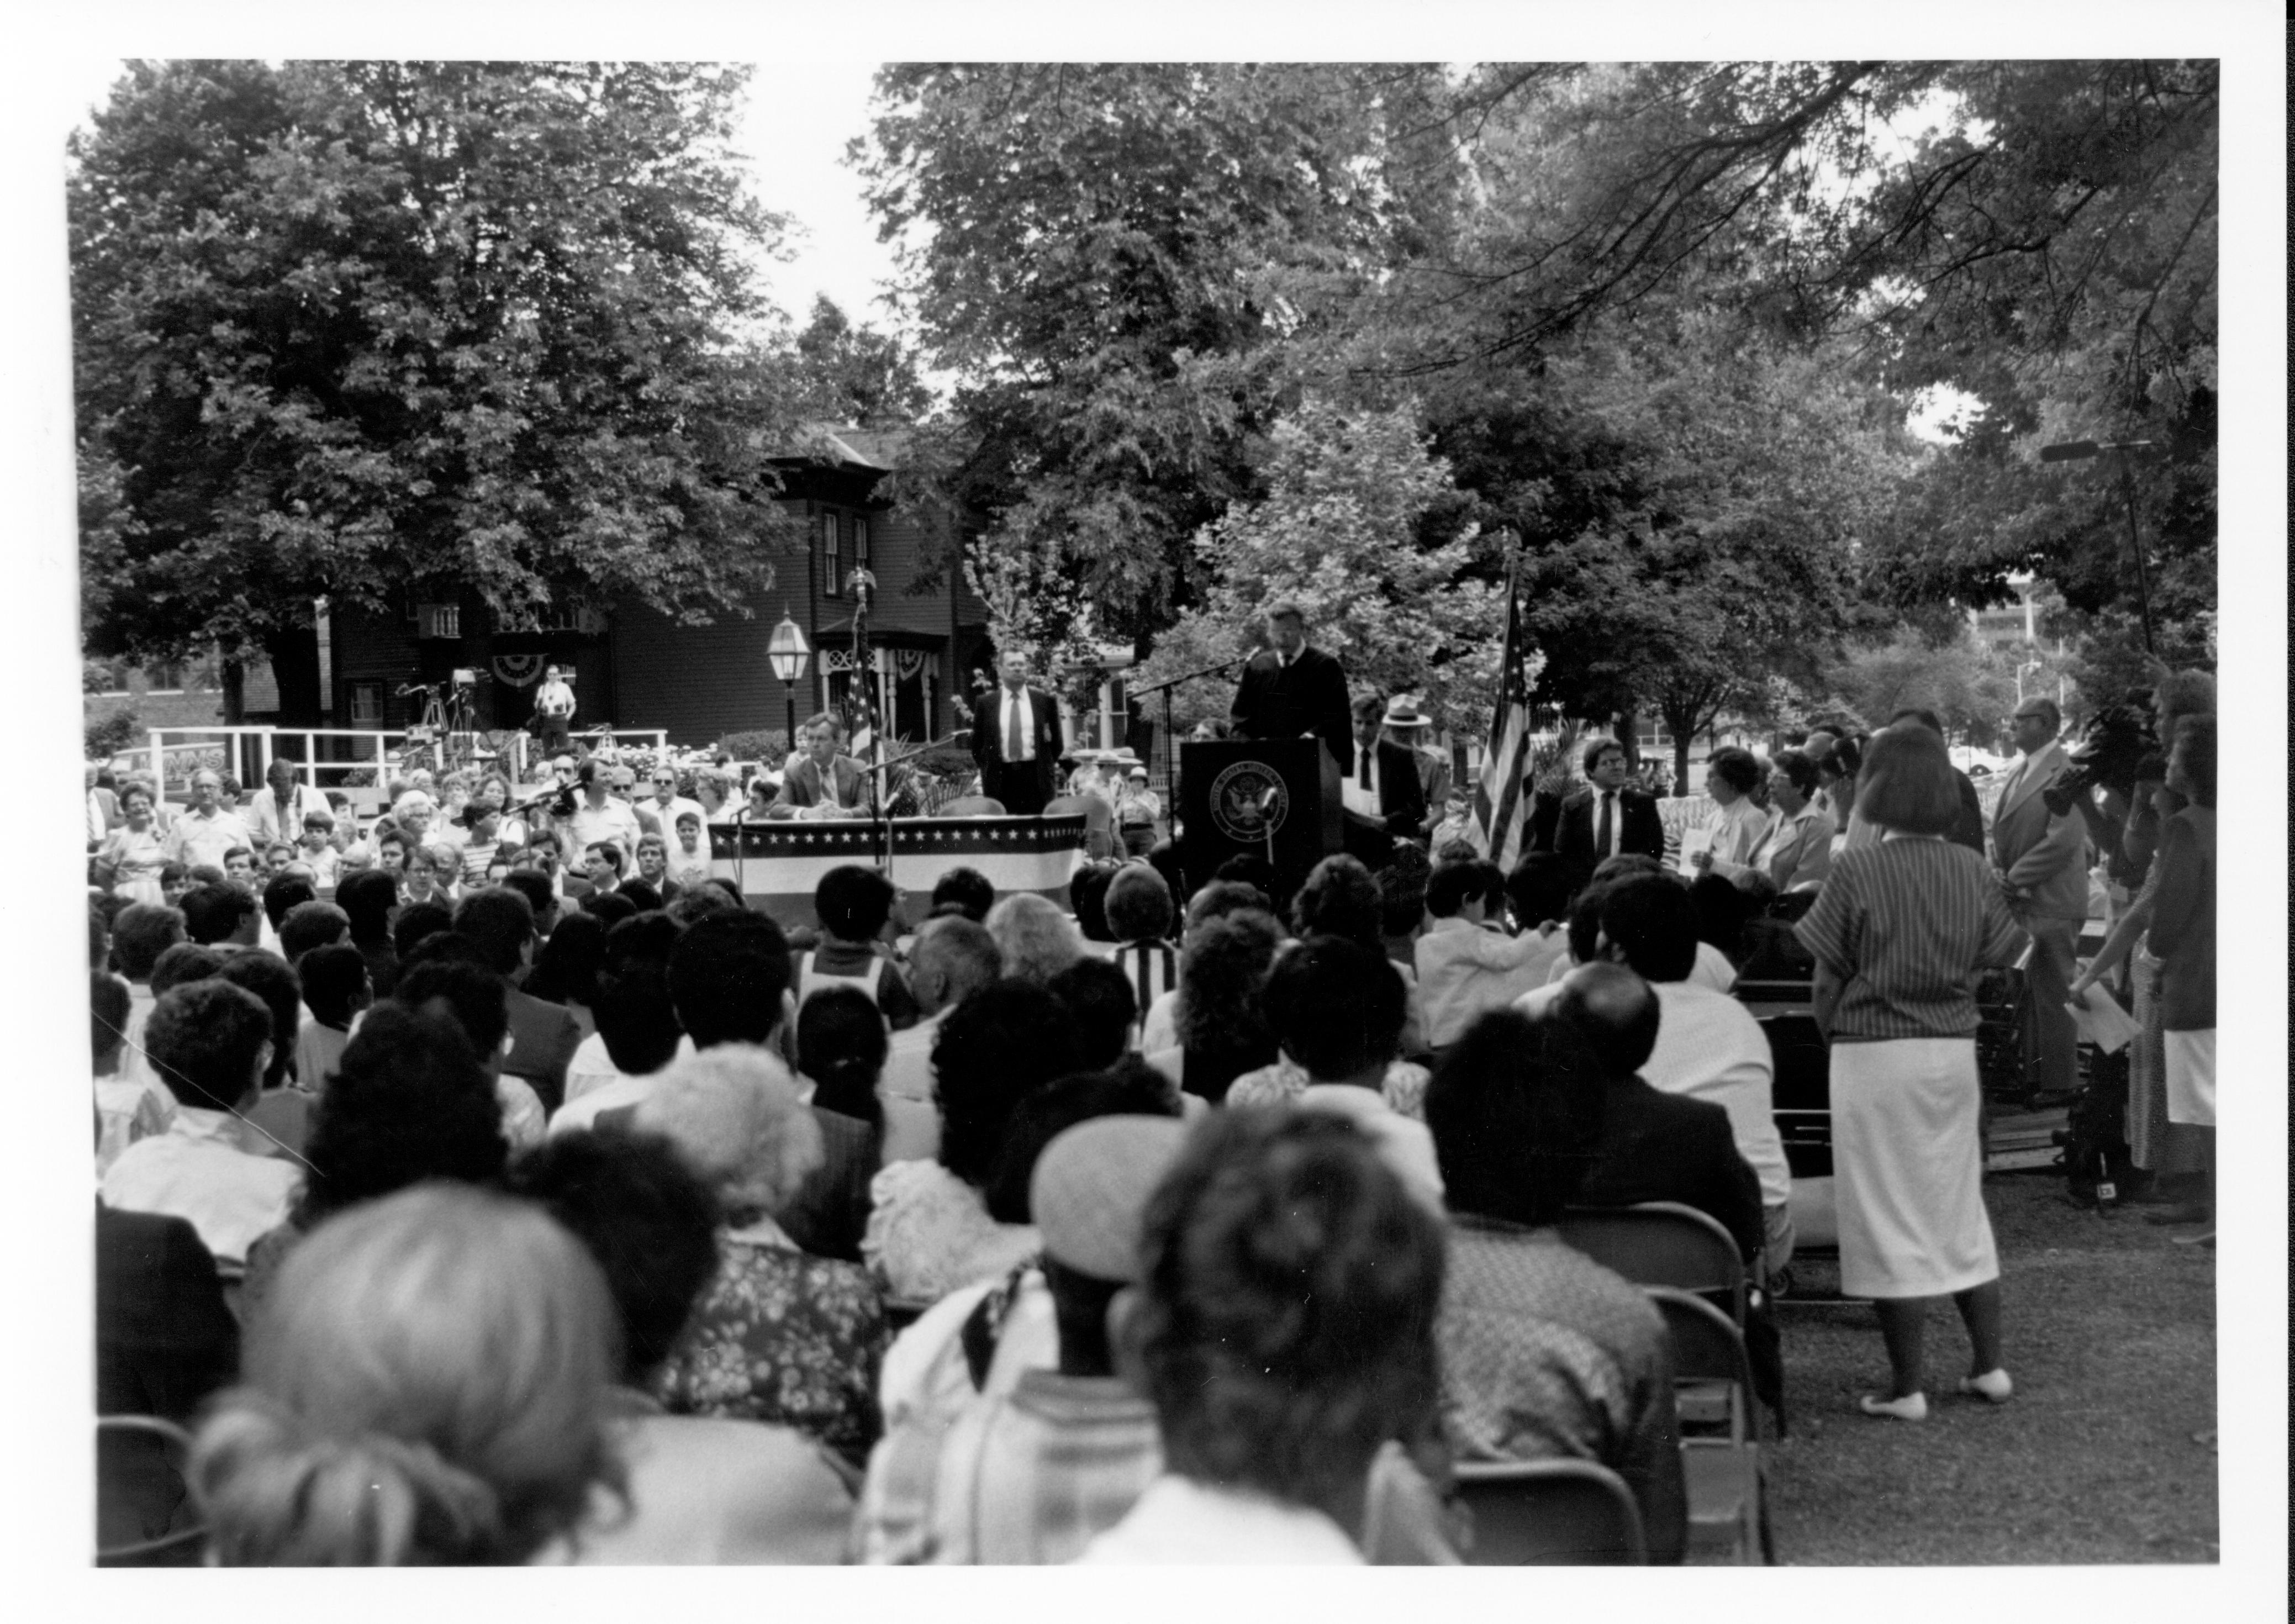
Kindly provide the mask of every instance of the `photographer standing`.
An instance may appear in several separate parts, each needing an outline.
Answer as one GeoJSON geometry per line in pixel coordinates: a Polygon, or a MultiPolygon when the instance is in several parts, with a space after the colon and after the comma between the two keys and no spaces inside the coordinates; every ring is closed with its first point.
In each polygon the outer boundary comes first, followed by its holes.
{"type": "Polygon", "coordinates": [[[2032,937],[2021,1014],[2022,1069],[2028,1088],[2069,1093],[2077,1084],[2075,1024],[2066,1006],[2079,930],[2087,912],[2087,841],[2083,821],[2071,811],[2053,812],[2041,794],[2068,770],[2067,757],[2057,741],[2062,714],[2054,700],[2038,696],[2019,706],[2012,719],[2012,735],[2023,758],[2009,773],[1991,829],[1992,860],[2005,897],[2016,920],[2032,937]]]}

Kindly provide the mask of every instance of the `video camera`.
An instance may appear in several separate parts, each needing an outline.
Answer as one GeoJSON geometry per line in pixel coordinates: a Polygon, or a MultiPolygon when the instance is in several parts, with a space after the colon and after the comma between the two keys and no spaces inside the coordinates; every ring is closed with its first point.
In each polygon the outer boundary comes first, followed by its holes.
{"type": "Polygon", "coordinates": [[[2133,799],[2138,763],[2160,750],[2149,710],[2133,703],[2106,706],[2088,722],[2079,745],[2069,753],[2070,770],[2042,791],[2042,800],[2053,815],[2066,815],[2099,784],[2116,792],[2125,799],[2133,799]]]}

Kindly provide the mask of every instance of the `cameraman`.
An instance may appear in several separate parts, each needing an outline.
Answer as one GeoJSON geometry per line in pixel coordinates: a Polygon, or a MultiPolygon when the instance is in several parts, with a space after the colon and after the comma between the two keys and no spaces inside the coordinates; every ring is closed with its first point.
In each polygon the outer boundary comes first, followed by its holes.
{"type": "Polygon", "coordinates": [[[2066,1004],[2074,968],[2078,935],[2087,911],[2087,841],[2083,820],[2051,807],[2043,794],[2065,774],[2070,764],[2057,739],[2062,715],[2054,701],[2042,695],[2023,702],[2012,716],[2012,735],[2023,758],[2010,772],[1996,811],[1991,832],[1993,863],[2010,910],[2032,937],[2020,1020],[2026,1088],[2069,1094],[2077,1085],[2077,1032],[2066,1004]]]}

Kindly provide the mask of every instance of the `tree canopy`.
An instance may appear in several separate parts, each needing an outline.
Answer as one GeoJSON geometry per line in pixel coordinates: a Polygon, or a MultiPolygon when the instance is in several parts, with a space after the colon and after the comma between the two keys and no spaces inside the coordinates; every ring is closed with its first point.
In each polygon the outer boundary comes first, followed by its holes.
{"type": "Polygon", "coordinates": [[[87,639],[94,650],[160,657],[210,642],[230,654],[277,647],[308,625],[312,599],[381,609],[400,592],[478,592],[510,625],[545,609],[628,594],[674,614],[706,615],[770,580],[780,517],[765,459],[795,419],[788,369],[765,358],[753,335],[768,312],[753,288],[753,259],[774,249],[781,223],[746,196],[726,144],[746,70],[670,64],[375,62],[137,62],[72,148],[69,188],[87,639]]]}

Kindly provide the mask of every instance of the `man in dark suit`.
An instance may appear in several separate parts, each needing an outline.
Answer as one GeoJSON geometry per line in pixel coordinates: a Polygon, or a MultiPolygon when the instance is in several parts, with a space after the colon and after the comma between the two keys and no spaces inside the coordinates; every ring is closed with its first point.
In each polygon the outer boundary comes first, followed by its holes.
{"type": "Polygon", "coordinates": [[[1576,865],[1580,883],[1606,857],[1624,853],[1642,854],[1663,861],[1664,832],[1654,798],[1630,785],[1631,771],[1624,748],[1615,739],[1599,738],[1587,745],[1583,758],[1589,787],[1564,798],[1554,825],[1551,849],[1576,865]]]}
{"type": "Polygon", "coordinates": [[[1728,1114],[1719,1104],[1660,1092],[1637,1074],[1654,1051],[1662,1011],[1648,983],[1625,965],[1597,960],[1572,972],[1548,1017],[1568,1023],[1586,1042],[1607,1075],[1603,1128],[1589,1171],[1573,1199],[1584,1206],[1617,1207],[1654,1201],[1677,1202],[1709,1214],[1730,1232],[1744,1258],[1750,1261],[1765,1242],[1765,1223],[1760,1180],[1737,1150],[1728,1114]]]}
{"type": "Polygon", "coordinates": [[[1289,600],[1278,600],[1264,612],[1270,647],[1250,657],[1231,705],[1231,721],[1239,735],[1262,740],[1312,735],[1325,743],[1344,779],[1355,771],[1348,692],[1343,667],[1335,657],[1307,645],[1302,610],[1289,600]]]}
{"type": "Polygon", "coordinates": [[[1353,706],[1355,759],[1342,787],[1346,812],[1377,824],[1390,836],[1407,838],[1419,837],[1427,813],[1424,788],[1416,751],[1381,738],[1387,718],[1387,706],[1376,697],[1358,700],[1353,706]]]}
{"type": "Polygon", "coordinates": [[[765,815],[772,820],[865,812],[870,804],[868,774],[856,761],[840,753],[842,728],[837,718],[824,712],[807,720],[802,729],[805,754],[789,763],[779,792],[765,815]]]}
{"type": "Polygon", "coordinates": [[[1053,796],[1064,737],[1057,705],[1049,694],[1029,685],[1030,664],[1025,653],[1013,649],[1000,657],[1000,685],[975,706],[971,747],[981,771],[983,793],[1000,802],[1014,815],[1040,815],[1053,796]]]}
{"type": "Polygon", "coordinates": [[[456,906],[453,928],[475,943],[489,967],[504,979],[511,1048],[502,1063],[502,1073],[527,1081],[545,1111],[554,1114],[563,1103],[567,1067],[583,1036],[578,1025],[565,1007],[534,997],[517,987],[517,981],[531,963],[538,936],[531,902],[521,891],[504,885],[473,893],[456,906]]]}

